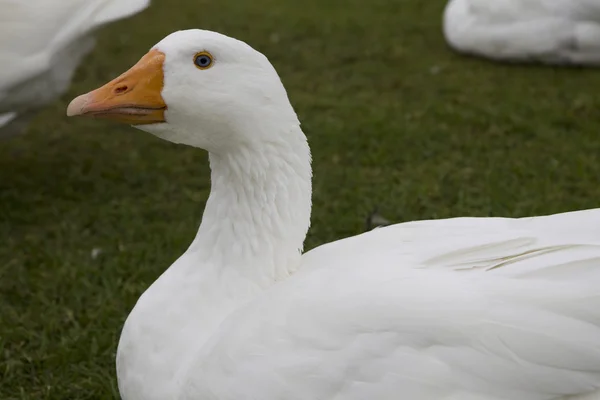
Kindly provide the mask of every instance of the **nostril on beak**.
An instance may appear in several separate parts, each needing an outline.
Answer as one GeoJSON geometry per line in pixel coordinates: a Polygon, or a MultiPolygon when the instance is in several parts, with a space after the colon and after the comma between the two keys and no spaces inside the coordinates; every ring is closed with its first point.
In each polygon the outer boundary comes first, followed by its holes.
{"type": "Polygon", "coordinates": [[[128,86],[126,85],[123,85],[119,86],[114,89],[114,93],[117,94],[117,95],[122,94],[128,91],[128,86]]]}

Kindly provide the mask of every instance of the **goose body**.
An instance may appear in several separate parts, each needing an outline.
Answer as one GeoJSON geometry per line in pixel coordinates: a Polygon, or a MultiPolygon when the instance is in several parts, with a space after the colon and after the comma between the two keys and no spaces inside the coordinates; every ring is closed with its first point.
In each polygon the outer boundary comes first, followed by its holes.
{"type": "Polygon", "coordinates": [[[309,225],[311,202],[310,148],[277,74],[265,57],[244,43],[213,32],[192,30],[176,32],[159,43],[133,68],[106,85],[72,101],[66,113],[113,119],[134,125],[164,139],[206,149],[210,157],[212,188],[198,233],[187,251],[142,294],[124,325],[117,353],[117,375],[123,400],[337,399],[486,400],[600,400],[600,209],[521,219],[491,218],[461,218],[396,224],[324,245],[302,254],[301,249],[309,225]]]}
{"type": "Polygon", "coordinates": [[[75,70],[84,56],[90,52],[94,46],[93,31],[99,26],[115,20],[127,17],[142,10],[148,6],[150,0],[0,0],[0,61],[2,65],[0,72],[0,137],[21,133],[35,111],[62,95],[68,88],[75,70]]]}
{"type": "Polygon", "coordinates": [[[524,62],[538,62],[551,64],[600,65],[600,0],[449,0],[444,13],[444,35],[449,45],[460,52],[497,60],[524,62]]]}

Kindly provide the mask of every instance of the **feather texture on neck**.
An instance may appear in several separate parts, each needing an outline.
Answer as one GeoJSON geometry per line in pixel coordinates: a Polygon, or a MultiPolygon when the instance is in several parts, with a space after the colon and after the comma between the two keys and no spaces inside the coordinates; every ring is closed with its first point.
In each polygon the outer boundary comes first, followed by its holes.
{"type": "Polygon", "coordinates": [[[299,126],[295,126],[291,131],[281,133],[287,136],[286,140],[265,142],[255,145],[244,145],[226,152],[210,154],[211,176],[211,192],[198,233],[188,252],[195,253],[205,263],[233,269],[261,286],[265,287],[291,274],[298,266],[305,236],[310,224],[311,188],[310,152],[306,139],[299,126]]]}

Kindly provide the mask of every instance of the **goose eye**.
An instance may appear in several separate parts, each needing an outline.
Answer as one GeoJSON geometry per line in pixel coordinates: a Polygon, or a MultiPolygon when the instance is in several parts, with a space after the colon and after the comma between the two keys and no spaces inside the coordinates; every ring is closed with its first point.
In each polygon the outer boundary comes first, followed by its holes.
{"type": "Polygon", "coordinates": [[[213,63],[213,59],[211,54],[207,52],[200,52],[195,55],[194,60],[194,64],[200,69],[207,69],[211,67],[213,63]]]}

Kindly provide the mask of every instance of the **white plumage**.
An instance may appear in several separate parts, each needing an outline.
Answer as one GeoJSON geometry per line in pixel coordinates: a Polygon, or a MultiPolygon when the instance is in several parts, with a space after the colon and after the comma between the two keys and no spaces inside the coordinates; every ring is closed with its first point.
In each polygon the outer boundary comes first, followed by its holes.
{"type": "MultiPolygon", "coordinates": [[[[600,399],[600,209],[523,219],[465,218],[402,223],[324,245],[303,254],[299,253],[309,225],[311,184],[310,151],[279,78],[267,59],[244,43],[212,32],[193,30],[174,33],[155,46],[153,54],[163,54],[165,122],[138,127],[165,139],[209,150],[212,186],[199,231],[189,249],[142,295],[124,325],[117,354],[117,370],[120,392],[124,400],[241,400],[329,400],[523,400],[600,399]],[[192,62],[197,52],[210,52],[215,65],[202,71],[192,62]]],[[[92,93],[72,101],[68,113],[75,116],[95,101],[92,93]]],[[[131,82],[128,74],[113,82],[131,82]]],[[[130,75],[144,73],[141,66],[130,75]]],[[[130,106],[133,96],[122,101],[130,106]]]]}
{"type": "Polygon", "coordinates": [[[21,133],[34,112],[38,109],[62,95],[68,88],[75,70],[82,59],[94,47],[93,31],[103,24],[135,14],[148,6],[150,0],[0,0],[0,91],[0,137],[21,133]]]}
{"type": "Polygon", "coordinates": [[[497,60],[528,62],[539,62],[553,64],[600,65],[600,0],[449,0],[444,13],[444,34],[449,45],[458,51],[497,60]]]}

